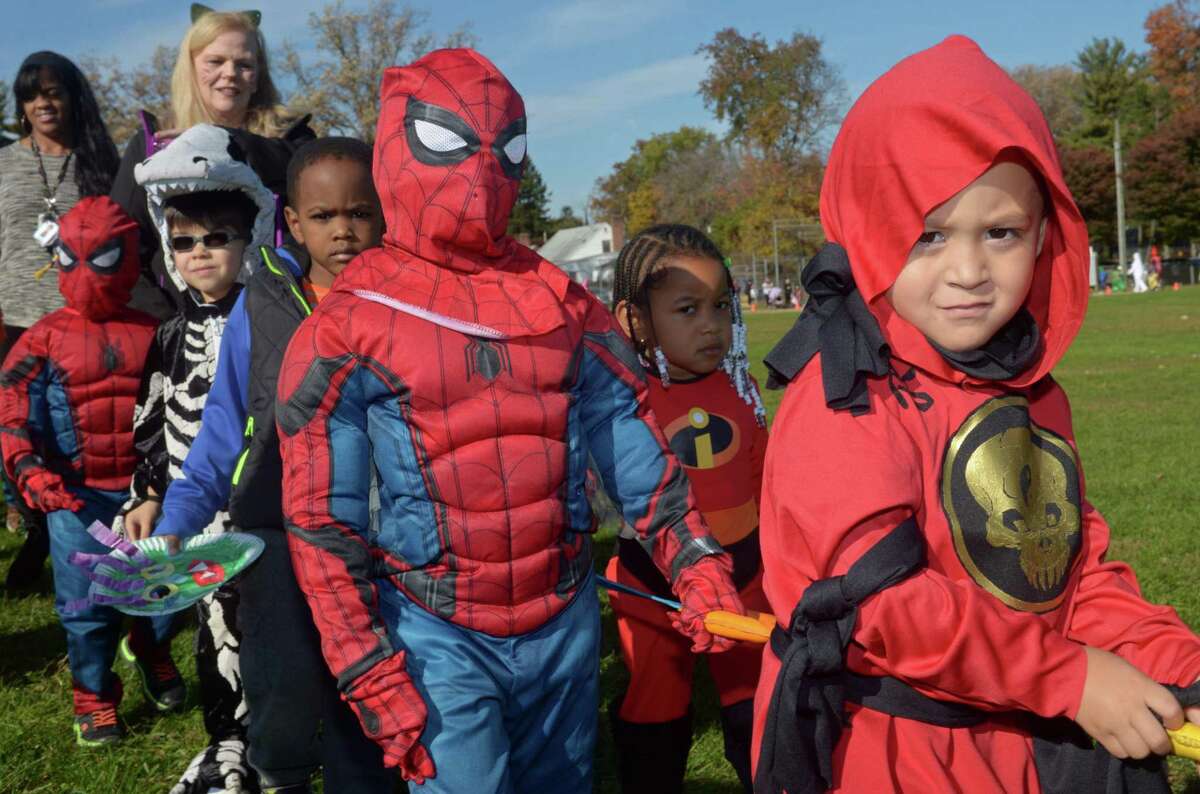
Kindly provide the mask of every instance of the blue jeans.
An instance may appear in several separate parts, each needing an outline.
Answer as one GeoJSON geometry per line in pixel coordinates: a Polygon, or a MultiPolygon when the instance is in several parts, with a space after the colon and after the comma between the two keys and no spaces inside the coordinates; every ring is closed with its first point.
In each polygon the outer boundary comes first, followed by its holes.
{"type": "Polygon", "coordinates": [[[380,583],[380,611],[395,647],[406,649],[408,670],[428,709],[428,722],[421,738],[436,765],[436,776],[420,786],[410,784],[410,792],[428,794],[490,792],[501,794],[537,791],[592,792],[592,769],[598,708],[600,617],[594,582],[589,577],[566,609],[535,631],[511,637],[496,637],[459,627],[427,612],[386,583],[380,583]]]}
{"type": "MultiPolygon", "coordinates": [[[[79,512],[60,510],[47,513],[55,591],[55,607],[66,633],[69,665],[75,685],[97,695],[112,696],[115,682],[112,667],[120,637],[124,616],[112,607],[89,604],[78,612],[65,612],[64,607],[69,601],[86,598],[90,581],[85,571],[69,562],[71,552],[107,553],[111,550],[90,536],[85,529],[96,519],[110,526],[128,493],[73,487],[71,493],[86,503],[79,512]]],[[[172,615],[149,619],[156,644],[169,640],[172,615]]]]}

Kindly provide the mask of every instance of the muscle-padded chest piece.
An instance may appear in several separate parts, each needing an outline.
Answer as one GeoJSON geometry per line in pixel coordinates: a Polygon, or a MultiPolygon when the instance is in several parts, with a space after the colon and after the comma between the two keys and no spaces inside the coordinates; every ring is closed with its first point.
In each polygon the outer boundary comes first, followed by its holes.
{"type": "Polygon", "coordinates": [[[386,241],[435,263],[473,272],[481,268],[480,260],[498,256],[503,250],[506,229],[526,159],[526,120],[522,98],[493,64],[471,49],[439,50],[410,65],[385,72],[374,172],[387,223],[386,241]]]}
{"type": "Polygon", "coordinates": [[[103,319],[113,315],[127,304],[138,275],[138,231],[135,223],[120,206],[107,197],[85,197],[61,218],[59,239],[54,252],[59,269],[59,289],[69,307],[92,319],[103,319]]]}
{"type": "Polygon", "coordinates": [[[959,559],[975,582],[1011,608],[1040,613],[1057,608],[1064,598],[1071,568],[1082,546],[1080,480],[1075,451],[1064,439],[1031,422],[1028,401],[1020,395],[989,400],[969,416],[948,444],[941,482],[943,503],[959,559]]]}

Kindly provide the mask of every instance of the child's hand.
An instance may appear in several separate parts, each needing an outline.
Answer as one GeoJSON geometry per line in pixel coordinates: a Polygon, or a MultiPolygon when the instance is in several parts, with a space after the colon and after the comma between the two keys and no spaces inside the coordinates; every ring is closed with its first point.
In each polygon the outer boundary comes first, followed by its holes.
{"type": "Polygon", "coordinates": [[[27,504],[34,509],[46,513],[61,510],[78,511],[84,507],[84,503],[68,491],[62,478],[57,474],[41,467],[29,468],[21,475],[19,484],[27,504]]]}
{"type": "Polygon", "coordinates": [[[155,522],[161,512],[161,505],[158,501],[146,500],[125,515],[123,521],[125,533],[128,538],[135,541],[145,539],[151,535],[155,522]]]}
{"type": "Polygon", "coordinates": [[[1177,730],[1184,722],[1184,711],[1171,693],[1116,655],[1093,647],[1086,647],[1088,665],[1083,694],[1076,718],[1078,724],[1116,758],[1141,759],[1151,754],[1168,755],[1173,747],[1163,727],[1177,730]]]}
{"type": "Polygon", "coordinates": [[[672,624],[675,629],[693,641],[692,653],[727,651],[736,644],[734,640],[713,635],[705,628],[704,617],[710,612],[718,610],[743,615],[747,613],[730,576],[731,564],[727,555],[708,555],[682,570],[675,581],[674,588],[679,597],[682,607],[678,613],[673,613],[672,624]]]}

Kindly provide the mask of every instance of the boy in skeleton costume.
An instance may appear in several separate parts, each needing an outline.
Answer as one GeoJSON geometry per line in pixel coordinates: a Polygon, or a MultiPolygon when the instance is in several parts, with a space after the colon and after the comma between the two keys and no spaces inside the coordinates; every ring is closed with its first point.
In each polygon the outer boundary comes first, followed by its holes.
{"type": "MultiPolygon", "coordinates": [[[[222,332],[244,281],[255,264],[259,246],[273,244],[275,200],[244,160],[244,153],[225,129],[198,124],[135,169],[136,181],[146,189],[151,217],[160,228],[165,266],[176,287],[187,296],[183,310],[160,325],[147,359],[135,421],[135,441],[140,458],[122,520],[127,534],[135,538],[147,537],[160,513],[161,500],[172,481],[181,477],[183,462],[200,428],[201,417],[217,364],[222,332]]],[[[196,640],[198,673],[210,746],[196,757],[176,792],[192,792],[188,784],[201,764],[219,764],[239,780],[251,777],[244,762],[246,709],[238,667],[239,628],[237,619],[238,591],[235,584],[223,587],[198,604],[201,621],[196,640]]],[[[228,513],[221,511],[203,531],[219,534],[230,530],[228,513]]]]}
{"type": "Polygon", "coordinates": [[[1110,528],[1087,501],[1067,396],[1050,375],[1082,324],[1088,296],[1087,230],[1065,184],[1052,137],[1035,102],[969,40],[954,37],[899,64],[868,88],[848,115],[831,152],[821,193],[821,218],[829,243],[803,271],[810,302],[797,324],[766,359],[775,382],[788,383],[765,458],[760,526],[766,593],[780,624],[765,655],[755,706],[755,791],[970,791],[975,792],[1168,791],[1159,756],[1171,750],[1163,726],[1179,728],[1192,693],[1159,685],[1190,686],[1200,675],[1200,642],[1171,609],[1146,603],[1129,566],[1106,559],[1110,528]]]}

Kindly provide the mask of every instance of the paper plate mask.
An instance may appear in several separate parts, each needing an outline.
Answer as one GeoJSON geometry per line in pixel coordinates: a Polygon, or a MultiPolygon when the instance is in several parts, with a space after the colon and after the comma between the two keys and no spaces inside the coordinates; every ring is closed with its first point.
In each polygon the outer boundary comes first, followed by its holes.
{"type": "Polygon", "coordinates": [[[92,582],[86,599],[66,605],[76,609],[87,603],[112,606],[122,612],[133,615],[159,615],[183,610],[230,580],[251,564],[263,550],[265,544],[260,538],[242,533],[195,536],[183,542],[179,551],[171,555],[164,538],[153,537],[134,543],[121,537],[98,521],[88,527],[88,534],[114,550],[108,554],[72,553],[70,561],[87,571],[92,582]]]}

